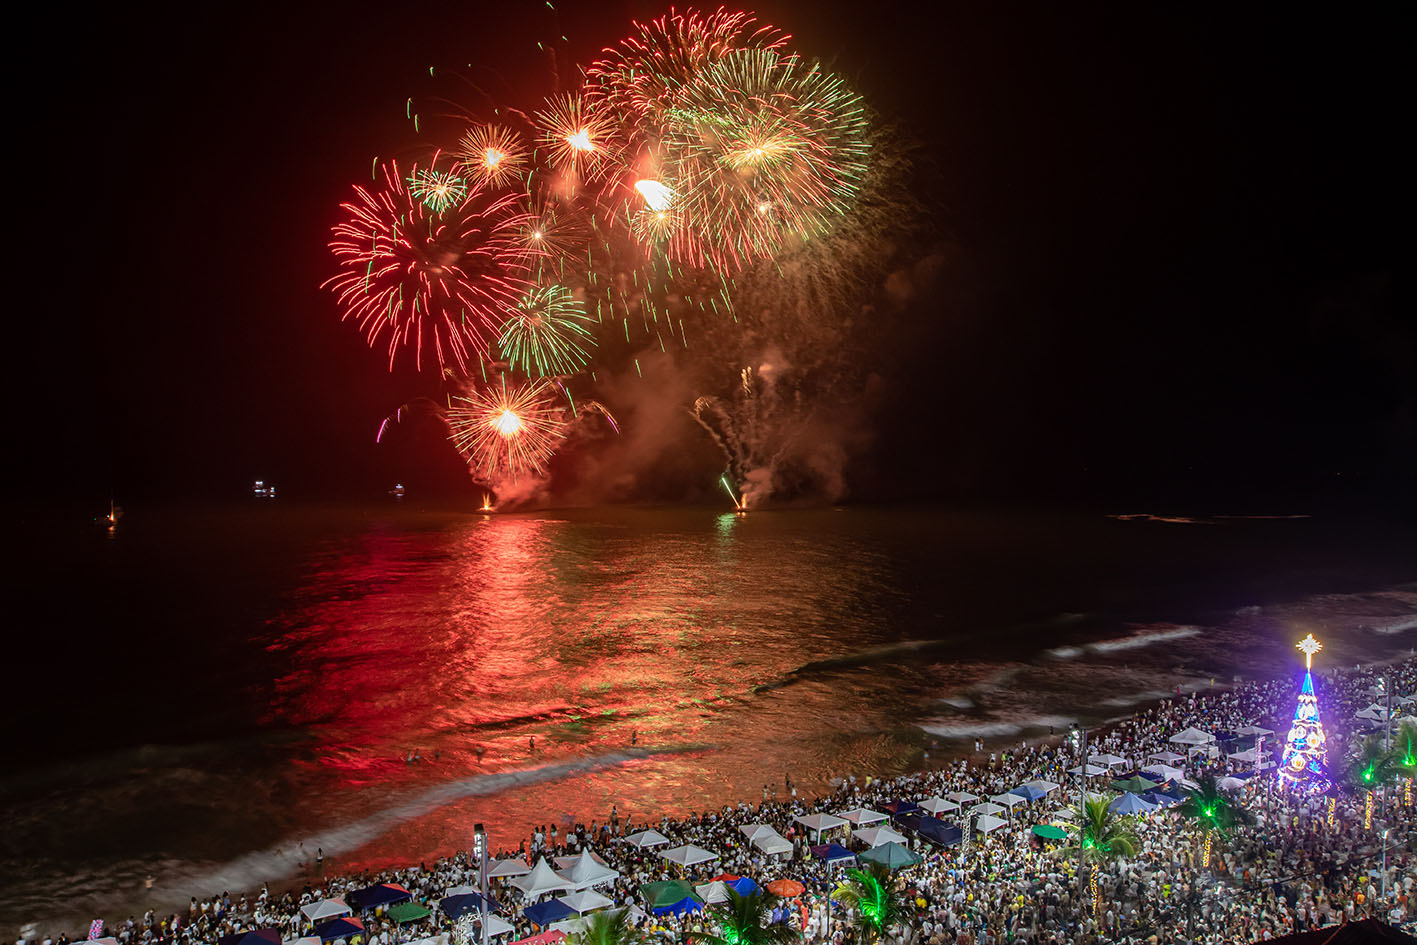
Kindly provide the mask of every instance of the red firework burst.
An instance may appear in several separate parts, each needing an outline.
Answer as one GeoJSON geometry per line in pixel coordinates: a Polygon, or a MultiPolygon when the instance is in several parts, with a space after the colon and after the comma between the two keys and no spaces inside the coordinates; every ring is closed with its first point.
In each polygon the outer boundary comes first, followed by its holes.
{"type": "Polygon", "coordinates": [[[440,370],[450,359],[466,374],[469,359],[485,354],[496,337],[496,330],[528,286],[524,257],[514,241],[520,221],[518,195],[493,196],[477,181],[462,198],[437,211],[412,194],[405,180],[418,177],[416,165],[408,176],[400,173],[396,161],[383,165],[383,188],[375,191],[356,185],[356,199],[341,205],[350,218],[334,227],[330,248],[339,261],[340,271],[322,285],[334,290],[346,318],[356,321],[371,347],[387,336],[390,370],[400,348],[412,348],[417,366],[421,371],[423,346],[432,345],[440,370]]]}

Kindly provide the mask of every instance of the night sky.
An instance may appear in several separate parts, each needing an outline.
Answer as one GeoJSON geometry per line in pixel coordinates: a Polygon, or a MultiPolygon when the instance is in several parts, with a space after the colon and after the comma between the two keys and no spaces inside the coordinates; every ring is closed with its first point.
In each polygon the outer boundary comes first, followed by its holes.
{"type": "MultiPolygon", "coordinates": [[[[870,353],[887,379],[848,475],[857,498],[1107,502],[1258,511],[1295,509],[1334,498],[1402,496],[1417,479],[1417,336],[1410,307],[1410,103],[1405,92],[1412,14],[1396,6],[1229,8],[1168,4],[971,4],[918,13],[915,5],[772,2],[757,5],[760,18],[792,33],[796,50],[825,59],[920,146],[914,185],[942,271],[903,329],[870,353]]],[[[368,349],[318,284],[334,271],[324,243],[353,182],[367,180],[371,159],[418,143],[403,115],[405,98],[428,91],[428,67],[475,64],[524,106],[549,89],[535,43],[564,33],[578,63],[665,8],[644,3],[563,3],[556,18],[540,1],[479,4],[175,7],[164,13],[106,7],[92,19],[27,24],[40,46],[23,92],[29,170],[11,181],[40,244],[10,255],[19,290],[16,415],[19,471],[35,494],[74,501],[238,496],[263,475],[298,497],[377,495],[394,476],[416,480],[430,493],[468,491],[452,453],[431,440],[394,457],[374,449],[373,432],[392,408],[435,385],[368,349]]],[[[707,482],[678,466],[638,498],[696,500],[713,487],[713,446],[699,439],[707,482]]]]}

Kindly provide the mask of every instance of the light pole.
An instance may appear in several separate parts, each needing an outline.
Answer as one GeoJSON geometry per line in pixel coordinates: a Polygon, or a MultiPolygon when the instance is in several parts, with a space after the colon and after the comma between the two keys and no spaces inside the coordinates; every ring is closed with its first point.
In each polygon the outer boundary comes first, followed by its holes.
{"type": "Polygon", "coordinates": [[[1383,840],[1382,853],[1382,871],[1381,898],[1385,903],[1388,895],[1388,873],[1386,865],[1386,859],[1388,836],[1390,828],[1384,828],[1382,836],[1383,840]]]}
{"type": "Polygon", "coordinates": [[[1071,727],[1071,735],[1075,745],[1079,747],[1080,761],[1079,771],[1080,789],[1079,811],[1080,815],[1078,854],[1078,872],[1079,894],[1081,899],[1085,860],[1084,855],[1088,822],[1086,803],[1087,799],[1086,782],[1088,761],[1087,756],[1087,730],[1074,722],[1071,727]]]}
{"type": "Polygon", "coordinates": [[[487,838],[483,824],[477,823],[474,828],[474,857],[477,865],[479,880],[481,927],[481,945],[489,945],[490,940],[489,929],[487,851],[487,838]]]}

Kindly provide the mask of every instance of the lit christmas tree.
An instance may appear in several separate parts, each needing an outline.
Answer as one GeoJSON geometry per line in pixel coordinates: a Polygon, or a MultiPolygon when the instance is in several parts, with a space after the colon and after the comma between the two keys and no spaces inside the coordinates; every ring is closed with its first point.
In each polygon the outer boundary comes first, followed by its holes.
{"type": "Polygon", "coordinates": [[[1279,772],[1280,782],[1316,791],[1326,790],[1330,784],[1326,771],[1327,762],[1325,733],[1320,718],[1311,675],[1312,657],[1323,645],[1310,634],[1295,646],[1306,654],[1306,672],[1291,727],[1287,734],[1279,772]]]}

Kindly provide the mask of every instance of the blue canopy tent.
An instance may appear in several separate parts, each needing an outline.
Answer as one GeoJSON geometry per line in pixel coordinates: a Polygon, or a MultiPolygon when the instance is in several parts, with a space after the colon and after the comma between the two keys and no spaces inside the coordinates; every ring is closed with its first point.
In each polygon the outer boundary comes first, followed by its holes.
{"type": "Polygon", "coordinates": [[[1139,796],[1127,791],[1115,799],[1107,806],[1110,812],[1126,815],[1132,815],[1150,813],[1156,809],[1156,805],[1146,801],[1139,796]]]}
{"type": "Polygon", "coordinates": [[[668,914],[679,916],[689,912],[695,912],[703,909],[703,903],[696,897],[690,896],[669,905],[654,908],[650,911],[656,915],[663,915],[668,914]]]}
{"type": "Polygon", "coordinates": [[[384,883],[357,890],[347,894],[344,898],[354,909],[367,912],[380,907],[411,899],[411,893],[399,884],[384,883]]]}
{"type": "Polygon", "coordinates": [[[883,805],[882,809],[888,812],[894,817],[898,817],[923,810],[919,805],[909,801],[902,800],[883,805]]]}
{"type": "Polygon", "coordinates": [[[223,936],[218,939],[218,945],[282,945],[282,938],[279,929],[266,928],[232,934],[223,936]]]}
{"type": "Polygon", "coordinates": [[[1177,805],[1181,803],[1181,801],[1167,794],[1155,792],[1145,792],[1142,796],[1143,799],[1161,808],[1165,808],[1177,805]]]}
{"type": "Polygon", "coordinates": [[[345,917],[334,919],[315,928],[312,934],[324,941],[330,941],[364,935],[365,930],[362,921],[358,919],[345,917]]]}
{"type": "Polygon", "coordinates": [[[961,829],[935,817],[917,813],[904,815],[897,818],[898,824],[914,831],[922,838],[936,845],[944,847],[952,846],[962,841],[963,833],[961,829]]]}
{"type": "Polygon", "coordinates": [[[735,890],[741,896],[746,896],[757,891],[761,888],[755,881],[745,876],[725,884],[735,890]]]}
{"type": "Polygon", "coordinates": [[[1021,797],[1030,802],[1038,800],[1046,796],[1044,791],[1029,784],[1025,784],[1015,788],[1007,793],[1021,797]]]}
{"type": "Polygon", "coordinates": [[[534,924],[543,928],[547,927],[552,923],[576,916],[576,912],[564,903],[556,899],[551,899],[523,908],[523,915],[534,924]]]}
{"type": "Polygon", "coordinates": [[[854,860],[856,855],[840,844],[832,842],[827,844],[817,845],[810,847],[811,853],[816,857],[828,863],[846,860],[854,860]]]}
{"type": "MultiPolygon", "coordinates": [[[[471,912],[480,914],[482,907],[482,897],[476,892],[456,895],[444,898],[439,903],[439,910],[450,919],[456,920],[465,914],[471,912]]],[[[497,912],[500,908],[500,903],[493,899],[488,898],[488,912],[497,912]]]]}

